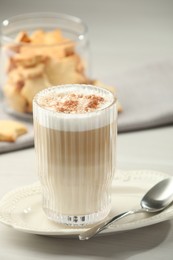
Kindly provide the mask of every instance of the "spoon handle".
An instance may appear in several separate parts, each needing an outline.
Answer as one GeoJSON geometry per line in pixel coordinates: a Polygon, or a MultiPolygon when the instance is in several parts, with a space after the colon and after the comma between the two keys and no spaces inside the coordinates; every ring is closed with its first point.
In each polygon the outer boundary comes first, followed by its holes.
{"type": "Polygon", "coordinates": [[[106,228],[116,221],[117,221],[125,217],[135,213],[143,212],[143,209],[138,209],[140,210],[133,210],[127,211],[112,217],[103,222],[100,223],[95,226],[88,229],[80,234],[79,235],[79,239],[82,240],[87,240],[99,233],[106,228]]]}

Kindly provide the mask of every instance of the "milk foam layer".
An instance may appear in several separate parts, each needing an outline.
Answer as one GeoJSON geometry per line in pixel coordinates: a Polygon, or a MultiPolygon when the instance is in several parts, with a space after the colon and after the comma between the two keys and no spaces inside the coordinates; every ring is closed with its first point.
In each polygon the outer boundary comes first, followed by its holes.
{"type": "Polygon", "coordinates": [[[111,123],[116,120],[116,118],[114,106],[116,106],[115,98],[112,93],[104,89],[96,87],[91,85],[86,85],[71,84],[67,85],[63,85],[56,87],[52,87],[42,91],[38,93],[34,99],[33,104],[33,110],[35,119],[37,120],[39,124],[45,127],[61,131],[85,131],[99,128],[107,125],[111,123]],[[57,112],[52,105],[45,101],[54,100],[56,99],[51,97],[56,97],[56,95],[60,95],[65,96],[73,93],[79,95],[89,96],[90,95],[94,95],[98,97],[101,97],[103,102],[100,102],[99,106],[95,109],[80,112],[68,113],[57,112]]]}

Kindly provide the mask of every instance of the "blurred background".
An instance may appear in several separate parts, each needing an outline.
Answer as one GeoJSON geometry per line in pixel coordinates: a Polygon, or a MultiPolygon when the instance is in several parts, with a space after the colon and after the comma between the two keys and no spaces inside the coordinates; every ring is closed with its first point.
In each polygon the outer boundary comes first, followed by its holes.
{"type": "Polygon", "coordinates": [[[159,61],[165,59],[169,59],[173,57],[173,0],[133,0],[129,1],[123,0],[52,0],[31,0],[27,1],[23,0],[0,0],[0,17],[1,21],[9,17],[24,13],[42,11],[47,11],[65,13],[79,17],[85,21],[89,28],[89,34],[91,46],[92,68],[92,74],[93,78],[98,78],[112,84],[116,81],[116,75],[123,73],[127,70],[144,64],[152,61],[159,61]]]}

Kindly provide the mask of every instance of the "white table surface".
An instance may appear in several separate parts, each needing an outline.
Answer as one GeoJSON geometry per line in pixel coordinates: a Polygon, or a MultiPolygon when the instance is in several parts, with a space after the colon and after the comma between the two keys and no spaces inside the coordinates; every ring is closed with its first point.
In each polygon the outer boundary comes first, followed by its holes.
{"type": "MultiPolygon", "coordinates": [[[[98,0],[88,1],[84,0],[28,1],[17,0],[13,1],[7,0],[0,0],[0,18],[4,19],[7,17],[22,13],[37,11],[51,11],[67,13],[81,17],[88,23],[90,35],[92,54],[93,76],[103,80],[105,79],[113,84],[112,79],[114,79],[116,85],[116,75],[143,64],[149,62],[166,59],[173,57],[173,1],[169,0],[124,1],[110,0],[104,1],[98,0]]],[[[173,258],[173,220],[156,225],[109,236],[97,237],[86,242],[75,239],[71,239],[51,238],[21,233],[0,224],[0,259],[11,259],[15,260],[22,259],[50,259],[115,259],[119,260],[128,259],[147,259],[168,260],[173,258]]],[[[133,169],[141,169],[158,170],[173,175],[173,126],[159,128],[122,134],[118,134],[117,155],[118,168],[130,170],[133,169]]],[[[32,148],[0,155],[0,198],[7,192],[14,188],[32,183],[37,180],[36,171],[34,150],[32,148]]]]}

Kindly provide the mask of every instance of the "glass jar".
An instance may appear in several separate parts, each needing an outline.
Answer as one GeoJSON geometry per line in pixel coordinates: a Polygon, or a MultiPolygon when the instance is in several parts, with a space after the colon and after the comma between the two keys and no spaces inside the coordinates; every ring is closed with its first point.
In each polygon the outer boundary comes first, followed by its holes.
{"type": "Polygon", "coordinates": [[[1,25],[1,42],[2,48],[1,63],[1,83],[2,89],[5,99],[5,107],[9,112],[24,113],[32,113],[32,100],[36,93],[48,87],[57,85],[73,83],[74,84],[85,84],[89,83],[90,70],[89,57],[89,44],[87,27],[81,19],[64,14],[50,13],[33,13],[31,14],[24,14],[4,20],[1,25]]]}

